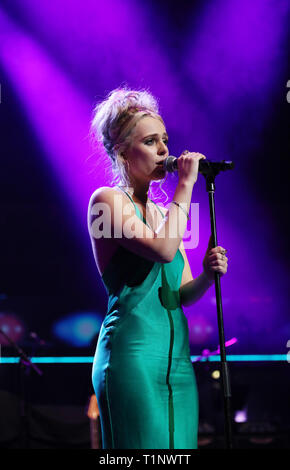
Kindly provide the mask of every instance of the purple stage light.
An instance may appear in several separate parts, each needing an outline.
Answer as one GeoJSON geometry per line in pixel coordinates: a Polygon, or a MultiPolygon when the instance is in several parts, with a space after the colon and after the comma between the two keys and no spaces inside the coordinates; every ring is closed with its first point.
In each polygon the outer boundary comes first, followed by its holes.
{"type": "Polygon", "coordinates": [[[190,343],[194,345],[206,344],[211,338],[214,328],[211,322],[206,317],[199,315],[193,315],[188,318],[189,329],[189,333],[190,343]]]}
{"type": "Polygon", "coordinates": [[[243,410],[241,410],[235,411],[234,420],[237,423],[242,423],[247,422],[247,410],[245,409],[243,410]]]}
{"type": "Polygon", "coordinates": [[[73,208],[84,218],[86,214],[86,209],[91,188],[85,164],[86,159],[92,152],[88,139],[89,125],[91,114],[90,106],[84,97],[73,86],[65,75],[44,50],[31,38],[17,27],[1,10],[0,13],[1,36],[0,57],[3,66],[19,98],[20,103],[26,114],[35,132],[35,137],[40,143],[52,169],[56,174],[68,200],[73,202],[73,208]]]}
{"type": "Polygon", "coordinates": [[[37,40],[45,45],[54,59],[63,63],[67,73],[73,77],[85,94],[95,101],[101,100],[112,89],[124,83],[128,83],[130,87],[148,87],[160,99],[161,111],[169,125],[172,132],[176,132],[186,140],[186,136],[194,134],[198,140],[197,145],[208,142],[208,135],[213,135],[213,130],[207,128],[208,123],[205,111],[195,103],[191,102],[176,70],[176,65],[170,54],[162,46],[159,27],[152,28],[152,11],[148,4],[130,0],[109,0],[105,2],[97,2],[89,0],[84,4],[80,1],[63,0],[61,4],[56,0],[45,2],[30,0],[24,4],[19,0],[15,0],[14,5],[18,15],[37,40]],[[200,123],[198,131],[194,132],[193,126],[196,121],[200,123]],[[182,127],[176,115],[183,116],[182,127]],[[93,94],[89,95],[91,89],[93,94]]]}
{"type": "Polygon", "coordinates": [[[209,105],[217,107],[228,105],[236,116],[238,111],[234,108],[239,103],[238,115],[241,111],[244,104],[239,100],[246,100],[246,103],[256,106],[261,100],[266,102],[271,98],[270,91],[281,72],[281,48],[286,47],[285,41],[287,32],[287,14],[289,10],[289,2],[282,2],[258,0],[254,2],[250,0],[218,0],[214,2],[205,3],[198,26],[190,35],[190,42],[186,51],[186,66],[200,92],[202,91],[208,98],[209,105]]]}
{"type": "MultiPolygon", "coordinates": [[[[6,335],[15,343],[20,343],[24,336],[26,332],[26,327],[22,320],[15,314],[11,313],[1,312],[0,315],[0,328],[4,333],[6,335]]],[[[0,333],[0,346],[12,346],[6,337],[0,333]]]]}

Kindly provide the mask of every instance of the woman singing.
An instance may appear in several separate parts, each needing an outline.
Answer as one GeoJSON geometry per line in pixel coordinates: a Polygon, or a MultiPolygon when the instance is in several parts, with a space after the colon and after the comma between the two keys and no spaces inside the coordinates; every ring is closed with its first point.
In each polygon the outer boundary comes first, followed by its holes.
{"type": "Polygon", "coordinates": [[[203,271],[198,278],[193,279],[182,240],[186,229],[193,188],[197,180],[199,160],[207,157],[199,153],[184,151],[178,159],[178,180],[173,199],[168,209],[156,205],[148,196],[151,182],[161,180],[166,174],[162,163],[168,155],[168,136],[155,99],[149,92],[124,89],[113,90],[105,100],[96,106],[92,123],[92,131],[102,142],[111,160],[113,170],[119,173],[120,186],[98,188],[91,197],[88,212],[88,224],[94,256],[102,280],[108,294],[108,308],[99,334],[93,366],[92,378],[100,413],[103,449],[197,449],[198,415],[198,397],[195,377],[190,357],[188,322],[181,307],[196,302],[214,282],[214,273],[226,274],[228,260],[222,247],[213,248],[210,241],[203,262],[203,271]]]}

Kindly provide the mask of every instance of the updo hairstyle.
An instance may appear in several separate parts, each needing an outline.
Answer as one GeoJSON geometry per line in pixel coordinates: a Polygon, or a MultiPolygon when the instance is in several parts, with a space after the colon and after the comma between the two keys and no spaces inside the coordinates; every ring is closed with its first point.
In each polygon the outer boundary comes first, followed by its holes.
{"type": "Polygon", "coordinates": [[[123,185],[128,187],[130,184],[126,161],[122,154],[130,142],[130,135],[137,122],[145,116],[151,116],[159,119],[164,123],[159,114],[158,104],[156,99],[146,90],[142,90],[138,91],[130,89],[126,88],[118,88],[112,91],[107,95],[106,99],[96,105],[91,123],[91,128],[90,132],[92,139],[102,143],[111,161],[114,179],[118,181],[123,185]]]}

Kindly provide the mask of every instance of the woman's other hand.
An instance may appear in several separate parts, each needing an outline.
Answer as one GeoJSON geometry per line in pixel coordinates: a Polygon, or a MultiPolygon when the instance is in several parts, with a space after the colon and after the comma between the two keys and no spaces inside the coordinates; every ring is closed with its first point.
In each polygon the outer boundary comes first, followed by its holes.
{"type": "Polygon", "coordinates": [[[223,247],[219,246],[213,248],[212,236],[210,236],[208,247],[205,256],[203,260],[203,265],[204,273],[209,281],[213,283],[215,276],[215,272],[217,272],[222,276],[227,272],[228,264],[228,259],[225,255],[227,251],[223,247]]]}

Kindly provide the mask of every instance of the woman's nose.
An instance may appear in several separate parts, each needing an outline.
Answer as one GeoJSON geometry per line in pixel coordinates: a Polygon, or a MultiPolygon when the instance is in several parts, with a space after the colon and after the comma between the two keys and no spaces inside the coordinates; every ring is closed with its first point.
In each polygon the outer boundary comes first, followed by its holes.
{"type": "Polygon", "coordinates": [[[164,155],[165,153],[166,155],[167,150],[167,146],[163,143],[165,142],[160,142],[158,149],[158,154],[164,155]]]}

